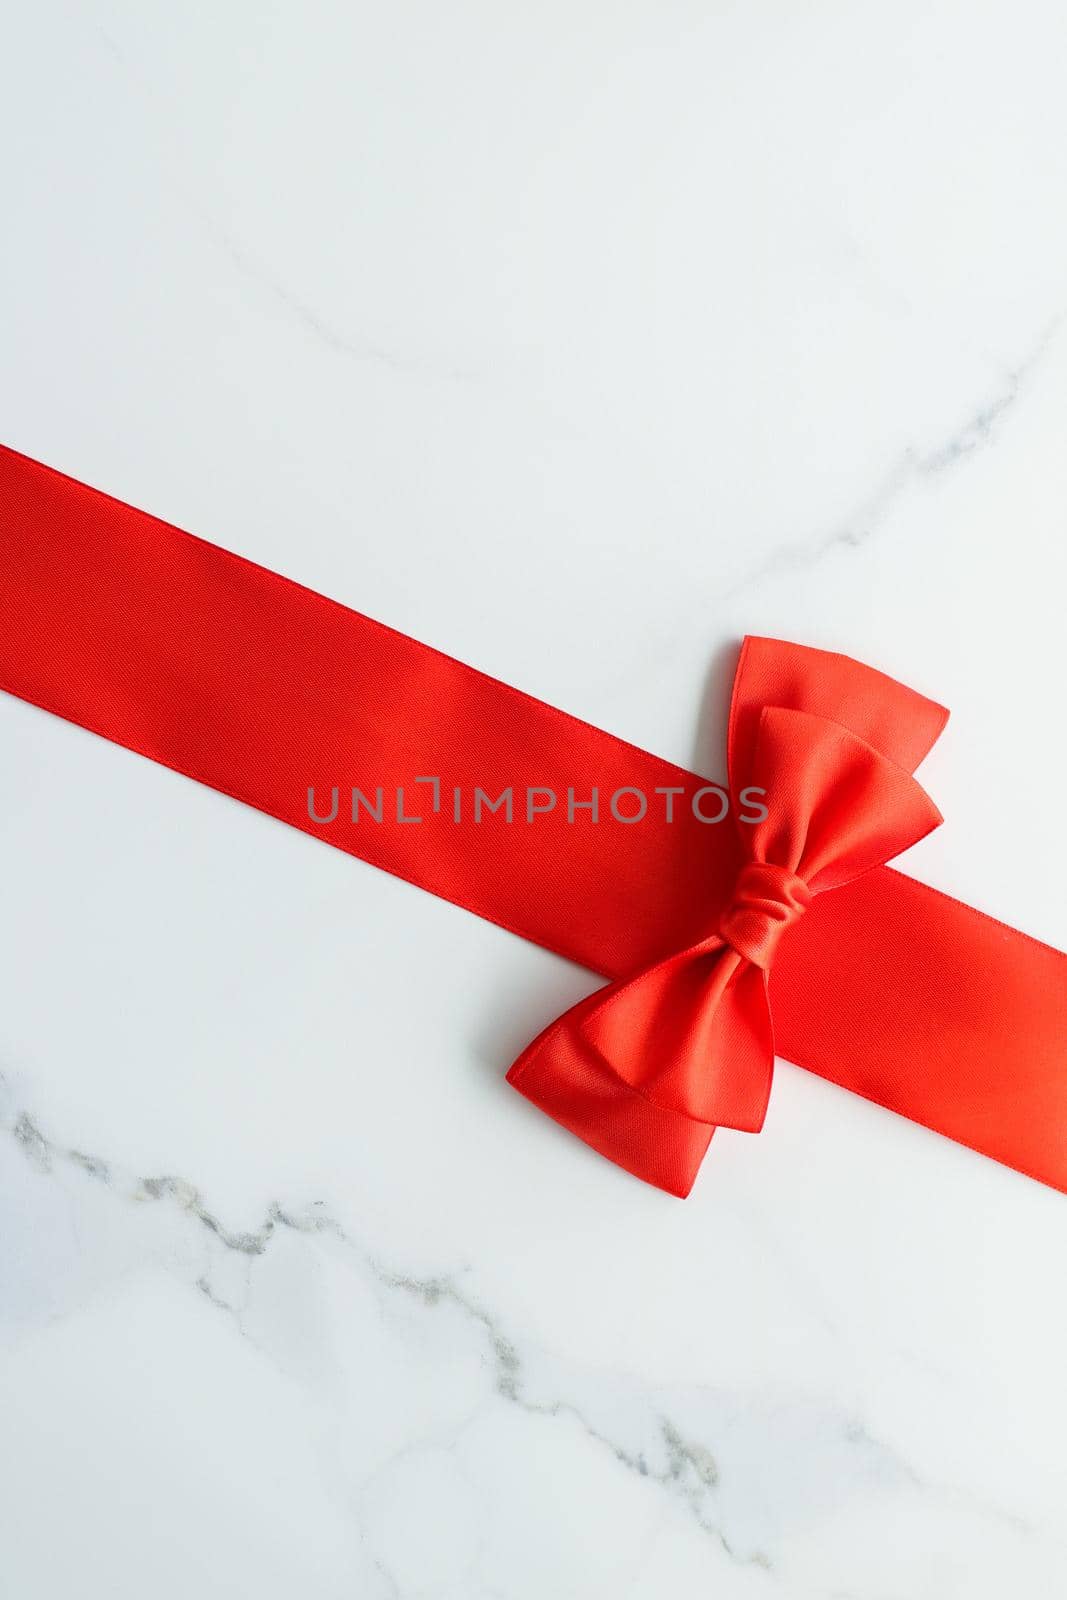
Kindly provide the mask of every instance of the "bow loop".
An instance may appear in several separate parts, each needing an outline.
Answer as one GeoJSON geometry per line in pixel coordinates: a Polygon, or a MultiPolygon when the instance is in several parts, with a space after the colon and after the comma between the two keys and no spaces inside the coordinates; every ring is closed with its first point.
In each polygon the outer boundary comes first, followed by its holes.
{"type": "Polygon", "coordinates": [[[774,864],[801,877],[812,895],[836,888],[895,857],[941,823],[941,814],[912,775],[849,728],[820,715],[773,706],[762,709],[747,781],[764,789],[768,795],[767,816],[749,829],[742,823],[743,843],[754,862],[774,864]]]}

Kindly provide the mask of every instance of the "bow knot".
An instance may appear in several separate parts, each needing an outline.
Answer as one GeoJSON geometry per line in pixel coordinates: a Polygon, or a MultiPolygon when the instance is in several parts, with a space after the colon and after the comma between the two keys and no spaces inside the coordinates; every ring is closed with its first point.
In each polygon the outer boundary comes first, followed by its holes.
{"type": "Polygon", "coordinates": [[[804,913],[811,901],[811,892],[803,879],[788,868],[770,863],[753,861],[745,864],[738,875],[730,902],[720,918],[718,934],[740,956],[765,972],[770,970],[781,937],[804,913]]]}

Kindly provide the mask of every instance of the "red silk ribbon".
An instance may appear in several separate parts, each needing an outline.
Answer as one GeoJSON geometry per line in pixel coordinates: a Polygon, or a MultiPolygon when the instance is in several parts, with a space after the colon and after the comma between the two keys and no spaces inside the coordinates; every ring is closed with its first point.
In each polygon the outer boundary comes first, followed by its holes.
{"type": "Polygon", "coordinates": [[[730,788],[767,787],[766,820],[708,827],[689,803],[705,784],[698,778],[275,574],[0,447],[0,687],[405,878],[584,965],[612,982],[547,1029],[508,1074],[523,1093],[619,1164],[673,1193],[686,1194],[716,1125],[758,1129],[766,1106],[774,1053],[1067,1192],[1067,956],[883,865],[941,820],[911,774],[944,725],[944,710],[877,672],[841,656],[766,639],[746,640],[736,678],[729,737],[730,788]],[[456,815],[450,802],[425,809],[414,827],[400,804],[378,820],[310,817],[309,787],[415,792],[429,774],[446,793],[640,789],[678,794],[672,821],[649,814],[638,826],[581,824],[559,807],[529,823],[522,817],[456,815]]]}

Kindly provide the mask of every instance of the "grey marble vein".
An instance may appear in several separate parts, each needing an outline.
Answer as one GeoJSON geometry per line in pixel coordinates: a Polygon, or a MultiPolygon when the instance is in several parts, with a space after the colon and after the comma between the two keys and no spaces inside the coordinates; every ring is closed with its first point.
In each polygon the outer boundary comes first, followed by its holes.
{"type": "MultiPolygon", "coordinates": [[[[479,376],[474,369],[395,349],[346,329],[318,311],[240,243],[192,193],[162,166],[162,155],[156,154],[168,189],[186,213],[194,215],[205,239],[225,257],[231,269],[266,293],[296,326],[331,353],[356,362],[376,364],[397,374],[451,382],[463,382],[479,376]]],[[[150,84],[143,82],[139,69],[111,32],[96,23],[93,31],[114,67],[121,72],[128,89],[136,96],[145,117],[144,126],[152,126],[154,101],[150,84]]]]}
{"type": "Polygon", "coordinates": [[[880,530],[903,495],[916,484],[942,475],[992,442],[1018,403],[1061,329],[1062,315],[1051,317],[1022,357],[1007,370],[1000,385],[977,403],[946,437],[924,451],[909,445],[891,464],[869,495],[840,523],[814,536],[792,540],[776,547],[724,590],[719,599],[729,601],[770,575],[810,569],[836,550],[862,547],[880,530]]]}
{"type": "MultiPolygon", "coordinates": [[[[419,1276],[387,1265],[354,1238],[320,1201],[300,1208],[271,1202],[258,1226],[244,1230],[226,1226],[195,1185],[173,1174],[135,1176],[114,1163],[48,1137],[27,1110],[17,1110],[2,1117],[0,1124],[36,1172],[56,1177],[64,1171],[107,1190],[117,1201],[171,1207],[226,1254],[242,1259],[251,1271],[283,1229],[298,1236],[330,1238],[388,1295],[415,1302],[433,1315],[448,1307],[461,1316],[483,1342],[496,1396],[525,1414],[570,1422],[622,1469],[675,1498],[733,1562],[771,1571],[773,1559],[762,1549],[746,1550],[723,1529],[717,1498],[723,1482],[720,1466],[711,1446],[664,1408],[654,1392],[641,1396],[643,1442],[639,1447],[615,1437],[611,1429],[588,1414],[588,1408],[562,1393],[543,1399],[534,1394],[519,1345],[488,1309],[447,1275],[419,1276]]],[[[191,1276],[189,1285],[246,1337],[245,1308],[219,1291],[210,1267],[191,1276]]],[[[561,1388],[580,1386],[581,1376],[561,1367],[552,1377],[561,1388]]],[[[841,1436],[847,1446],[849,1423],[842,1423],[841,1436]]]]}
{"type": "MultiPolygon", "coordinates": [[[[719,1452],[701,1432],[685,1425],[675,1403],[652,1388],[621,1379],[631,1404],[636,1393],[640,1443],[627,1438],[596,1413],[604,1409],[609,1420],[617,1408],[617,1399],[599,1405],[594,1387],[579,1403],[568,1391],[581,1393],[590,1376],[548,1359],[533,1345],[527,1353],[493,1313],[449,1274],[417,1275],[385,1263],[351,1234],[321,1201],[298,1208],[272,1200],[258,1226],[245,1229],[228,1227],[194,1184],[171,1174],[135,1176],[112,1162],[49,1137],[28,1110],[8,1108],[0,1122],[15,1147],[38,1174],[56,1179],[64,1174],[102,1188],[120,1202],[166,1207],[201,1232],[225,1256],[239,1259],[250,1275],[281,1232],[330,1241],[388,1297],[414,1302],[432,1316],[448,1310],[459,1316],[482,1343],[495,1396],[521,1413],[570,1423],[622,1468],[672,1498],[732,1562],[773,1574],[776,1562],[769,1550],[729,1531],[721,1495],[729,1480],[719,1452]],[[554,1393],[544,1397],[545,1375],[529,1373],[531,1359],[546,1371],[554,1393]]],[[[862,1421],[845,1416],[835,1422],[844,1461],[856,1452],[851,1472],[905,1488],[920,1488],[918,1475],[870,1433],[862,1421]]],[[[189,1286],[246,1336],[247,1278],[244,1304],[221,1291],[211,1264],[188,1277],[189,1286]]],[[[985,1506],[953,1489],[930,1485],[949,1503],[969,1503],[981,1514],[1010,1522],[1018,1533],[1031,1537],[1039,1531],[997,1507],[985,1506]]]]}

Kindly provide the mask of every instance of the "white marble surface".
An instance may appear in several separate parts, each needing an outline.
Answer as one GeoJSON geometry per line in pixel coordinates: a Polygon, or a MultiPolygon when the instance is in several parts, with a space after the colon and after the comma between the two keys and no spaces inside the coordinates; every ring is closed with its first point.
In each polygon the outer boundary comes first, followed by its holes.
{"type": "MultiPolygon", "coordinates": [[[[1067,858],[1040,843],[1062,810],[1067,510],[1067,20],[1056,0],[736,0],[405,0],[400,4],[11,0],[0,55],[0,437],[23,450],[302,580],[672,758],[721,773],[723,663],[742,631],[779,633],[860,655],[947,702],[955,715],[923,777],[949,819],[907,868],[1062,947],[1067,945],[1067,858]]],[[[486,924],[7,697],[0,701],[0,1590],[18,1600],[293,1600],[761,1600],[1044,1600],[1067,1591],[1066,1199],[784,1065],[761,1137],[720,1136],[685,1205],[635,1183],[541,1117],[502,1083],[511,1056],[590,978],[486,924]]]]}

